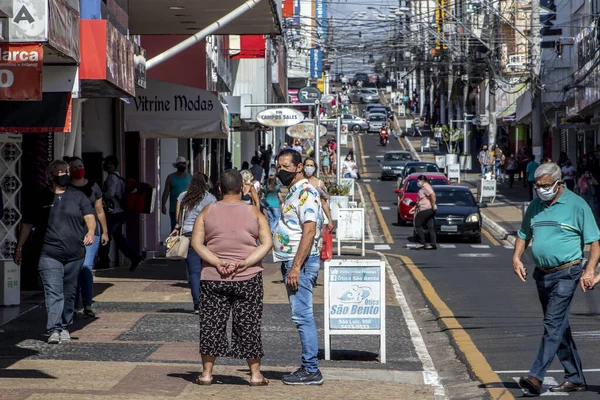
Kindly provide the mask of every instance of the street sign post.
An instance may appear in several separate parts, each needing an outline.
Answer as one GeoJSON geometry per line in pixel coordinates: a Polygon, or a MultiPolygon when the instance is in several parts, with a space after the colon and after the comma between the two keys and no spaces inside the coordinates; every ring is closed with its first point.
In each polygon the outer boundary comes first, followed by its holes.
{"type": "Polygon", "coordinates": [[[338,256],[341,256],[341,241],[361,241],[361,255],[365,257],[365,217],[364,208],[339,208],[337,221],[338,223],[336,231],[336,237],[338,246],[338,256]]]}
{"type": "Polygon", "coordinates": [[[331,335],[380,335],[380,363],[386,363],[386,333],[385,284],[386,280],[385,267],[385,262],[380,260],[337,260],[325,261],[324,270],[325,307],[324,320],[325,360],[331,360],[331,335]]]}

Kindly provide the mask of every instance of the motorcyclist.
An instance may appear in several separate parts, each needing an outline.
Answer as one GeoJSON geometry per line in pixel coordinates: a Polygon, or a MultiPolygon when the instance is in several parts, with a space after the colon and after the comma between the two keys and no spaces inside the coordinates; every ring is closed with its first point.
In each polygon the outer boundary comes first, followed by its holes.
{"type": "Polygon", "coordinates": [[[348,89],[345,83],[342,87],[342,94],[345,94],[343,95],[347,94],[348,89]]]}
{"type": "Polygon", "coordinates": [[[385,125],[381,127],[379,133],[380,141],[381,143],[386,145],[389,144],[389,131],[387,125],[385,125]]]}

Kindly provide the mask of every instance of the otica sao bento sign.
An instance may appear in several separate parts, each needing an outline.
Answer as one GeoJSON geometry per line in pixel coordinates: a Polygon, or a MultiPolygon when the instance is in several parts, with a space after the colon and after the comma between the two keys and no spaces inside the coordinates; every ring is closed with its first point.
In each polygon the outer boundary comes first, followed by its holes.
{"type": "Polygon", "coordinates": [[[297,110],[290,108],[276,108],[274,109],[268,109],[261,112],[257,115],[257,121],[263,125],[270,127],[289,127],[298,124],[304,120],[304,114],[297,110]]]}

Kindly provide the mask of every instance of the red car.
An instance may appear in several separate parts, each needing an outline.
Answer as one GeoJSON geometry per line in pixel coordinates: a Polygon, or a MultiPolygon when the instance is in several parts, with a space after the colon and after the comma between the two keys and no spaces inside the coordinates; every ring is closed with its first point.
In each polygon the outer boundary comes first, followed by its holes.
{"type": "Polygon", "coordinates": [[[442,173],[427,173],[423,174],[419,173],[409,175],[404,181],[404,184],[399,188],[395,190],[398,196],[397,222],[400,226],[414,219],[414,215],[409,212],[413,207],[411,203],[416,202],[418,194],[419,188],[417,184],[417,179],[420,175],[424,175],[429,179],[431,186],[440,185],[450,185],[450,183],[446,176],[442,173]]]}

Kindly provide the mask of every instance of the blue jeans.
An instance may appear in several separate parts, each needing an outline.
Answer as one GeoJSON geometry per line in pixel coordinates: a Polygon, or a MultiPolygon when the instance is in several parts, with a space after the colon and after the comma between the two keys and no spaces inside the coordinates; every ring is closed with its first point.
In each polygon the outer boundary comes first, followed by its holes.
{"type": "Polygon", "coordinates": [[[293,260],[282,262],[281,270],[286,287],[292,314],[292,320],[295,324],[299,332],[302,349],[302,365],[308,372],[316,372],[318,369],[318,335],[313,313],[313,291],[316,284],[321,262],[319,256],[310,256],[305,261],[301,269],[298,290],[294,291],[287,286],[287,275],[292,266],[293,260]]]}
{"type": "Polygon", "coordinates": [[[269,224],[272,233],[275,229],[281,217],[281,211],[279,207],[275,208],[269,207],[267,209],[269,224]]]}
{"type": "Polygon", "coordinates": [[[585,382],[581,364],[577,349],[572,337],[568,317],[570,306],[574,293],[577,288],[582,272],[582,266],[580,264],[554,273],[548,274],[536,270],[533,275],[536,282],[539,297],[544,315],[544,331],[537,356],[530,370],[529,375],[542,381],[555,356],[558,357],[565,370],[565,381],[577,384],[585,382]]]}
{"type": "Polygon", "coordinates": [[[188,284],[189,282],[194,308],[195,310],[199,308],[200,278],[202,261],[200,257],[192,247],[190,246],[188,250],[188,254],[186,258],[186,261],[188,273],[188,284]]]}
{"type": "Polygon", "coordinates": [[[502,176],[502,171],[500,163],[500,161],[495,161],[493,165],[494,173],[496,177],[496,179],[501,180],[503,175],[502,176]]]}
{"type": "Polygon", "coordinates": [[[93,289],[93,276],[92,271],[94,264],[95,257],[100,246],[100,237],[95,235],[93,244],[86,247],[86,252],[82,267],[79,274],[76,292],[75,307],[78,307],[80,292],[81,290],[81,295],[83,307],[89,307],[92,305],[93,289]]]}
{"type": "Polygon", "coordinates": [[[481,165],[481,172],[482,176],[489,172],[489,166],[487,165],[481,165]]]}
{"type": "Polygon", "coordinates": [[[41,255],[39,262],[39,271],[44,287],[46,308],[47,312],[47,323],[46,327],[48,332],[60,330],[65,330],[72,324],[74,310],[77,282],[84,259],[64,263],[54,259],[41,255]]]}

